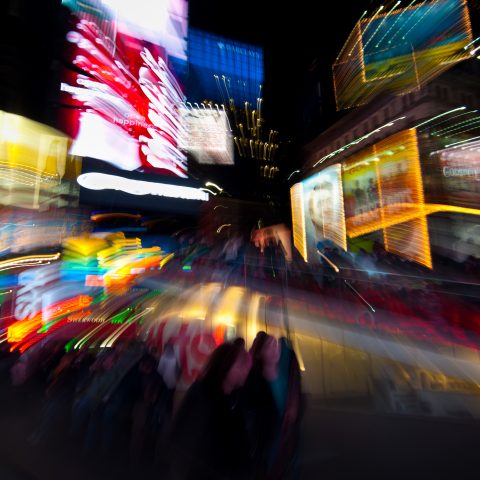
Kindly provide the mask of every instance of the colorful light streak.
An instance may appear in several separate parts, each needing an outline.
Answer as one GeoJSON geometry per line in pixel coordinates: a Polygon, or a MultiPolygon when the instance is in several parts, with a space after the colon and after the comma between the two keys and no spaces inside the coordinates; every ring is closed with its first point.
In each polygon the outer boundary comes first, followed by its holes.
{"type": "MultiPolygon", "coordinates": [[[[85,295],[80,295],[69,299],[60,301],[37,313],[33,318],[25,320],[20,320],[9,326],[7,336],[8,342],[15,344],[11,347],[11,351],[21,347],[22,341],[35,332],[38,334],[47,334],[57,322],[62,321],[66,323],[68,315],[76,311],[88,307],[92,302],[93,298],[85,295]]],[[[28,348],[37,342],[43,335],[35,335],[34,338],[28,338],[28,348]]]]}

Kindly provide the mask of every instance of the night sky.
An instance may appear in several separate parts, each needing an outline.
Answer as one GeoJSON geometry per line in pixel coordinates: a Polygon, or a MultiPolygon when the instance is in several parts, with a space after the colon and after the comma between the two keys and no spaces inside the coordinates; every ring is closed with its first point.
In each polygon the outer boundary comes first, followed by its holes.
{"type": "Polygon", "coordinates": [[[371,11],[379,5],[379,1],[365,0],[338,0],[331,2],[309,1],[294,1],[288,6],[282,2],[267,0],[246,0],[237,3],[221,0],[189,0],[189,20],[191,26],[264,47],[265,71],[264,95],[266,115],[269,127],[277,129],[284,138],[302,137],[302,113],[299,109],[305,90],[305,75],[309,71],[320,80],[324,107],[322,124],[323,128],[335,120],[331,66],[348,35],[365,8],[371,11]]]}

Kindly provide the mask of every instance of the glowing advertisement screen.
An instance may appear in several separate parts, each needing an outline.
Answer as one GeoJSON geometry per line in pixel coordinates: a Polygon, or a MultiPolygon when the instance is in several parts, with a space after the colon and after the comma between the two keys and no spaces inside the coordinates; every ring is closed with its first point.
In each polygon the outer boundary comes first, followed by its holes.
{"type": "Polygon", "coordinates": [[[371,221],[381,222],[379,188],[377,174],[376,159],[371,151],[367,150],[362,155],[351,157],[344,167],[343,175],[343,179],[345,214],[351,228],[363,225],[371,221]]]}
{"type": "Polygon", "coordinates": [[[316,252],[318,243],[327,240],[331,240],[343,249],[346,249],[346,238],[345,223],[343,203],[343,194],[341,176],[341,168],[339,164],[331,166],[307,179],[302,182],[303,187],[306,241],[309,261],[319,257],[316,252]]]}
{"type": "Polygon", "coordinates": [[[257,46],[236,41],[217,35],[192,28],[189,32],[188,46],[189,66],[189,72],[188,95],[190,100],[200,102],[206,99],[227,105],[231,97],[237,105],[242,105],[246,100],[252,105],[257,105],[257,100],[260,95],[260,87],[264,81],[264,58],[263,49],[257,46]]]}
{"type": "Polygon", "coordinates": [[[96,158],[123,170],[165,174],[187,177],[186,155],[179,145],[179,139],[185,134],[179,109],[185,98],[179,81],[173,68],[186,60],[187,3],[183,0],[157,1],[96,0],[84,1],[64,0],[64,4],[71,10],[71,26],[67,36],[67,60],[72,67],[65,72],[61,85],[64,122],[64,128],[74,140],[70,153],[74,155],[96,158]]]}
{"type": "Polygon", "coordinates": [[[200,164],[209,164],[234,165],[233,137],[230,130],[227,116],[224,111],[218,111],[211,109],[183,109],[182,112],[186,128],[186,140],[185,147],[200,164]]]}
{"type": "Polygon", "coordinates": [[[345,210],[347,233],[351,239],[382,229],[386,250],[422,264],[431,268],[431,260],[419,156],[416,132],[413,128],[395,134],[349,158],[343,167],[343,183],[345,199],[345,210]]]}
{"type": "Polygon", "coordinates": [[[443,186],[443,201],[455,205],[472,208],[477,208],[480,204],[480,149],[472,148],[453,148],[436,152],[435,156],[437,156],[439,173],[436,177],[440,179],[443,186]]]}
{"type": "Polygon", "coordinates": [[[440,56],[446,59],[449,55],[460,54],[464,57],[468,54],[462,47],[468,42],[469,35],[468,30],[465,26],[465,6],[462,0],[439,0],[435,1],[422,2],[409,8],[399,9],[389,14],[387,9],[372,20],[367,18],[360,24],[364,67],[366,80],[376,80],[404,73],[410,69],[410,65],[414,56],[440,56]]]}

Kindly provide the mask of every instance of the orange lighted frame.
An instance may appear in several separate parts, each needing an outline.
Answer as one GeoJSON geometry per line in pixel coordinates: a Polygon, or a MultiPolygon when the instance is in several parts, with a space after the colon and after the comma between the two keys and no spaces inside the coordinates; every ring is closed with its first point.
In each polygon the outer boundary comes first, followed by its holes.
{"type": "MultiPolygon", "coordinates": [[[[380,207],[372,212],[353,216],[346,219],[347,235],[351,238],[357,237],[383,229],[385,249],[390,252],[417,262],[432,269],[429,235],[426,216],[430,214],[443,211],[476,215],[480,215],[480,209],[469,208],[438,204],[425,204],[424,199],[422,178],[416,131],[415,129],[410,129],[391,136],[373,146],[374,154],[379,160],[375,167],[380,201],[380,207]],[[390,166],[401,160],[408,162],[408,168],[396,182],[389,181],[384,171],[390,166]],[[395,197],[395,189],[403,189],[409,192],[411,202],[397,202],[393,203],[389,200],[395,197]],[[413,245],[413,252],[406,253],[403,244],[405,238],[409,238],[413,245]]],[[[370,150],[365,154],[371,156],[370,150]]],[[[346,167],[352,162],[347,162],[346,167]]]]}

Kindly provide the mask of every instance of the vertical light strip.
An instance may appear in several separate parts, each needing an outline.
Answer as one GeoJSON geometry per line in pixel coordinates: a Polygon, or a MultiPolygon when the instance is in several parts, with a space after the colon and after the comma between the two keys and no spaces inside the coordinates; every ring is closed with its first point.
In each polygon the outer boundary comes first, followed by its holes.
{"type": "MultiPolygon", "coordinates": [[[[378,194],[380,211],[381,223],[385,225],[385,217],[383,195],[382,191],[382,187],[380,179],[380,171],[378,162],[376,162],[375,165],[376,179],[378,194]]],[[[383,233],[384,245],[385,250],[388,251],[389,250],[388,237],[386,233],[386,229],[384,227],[382,230],[383,233]]],[[[373,146],[373,151],[375,158],[377,155],[377,148],[375,143],[373,146]]]]}
{"type": "Polygon", "coordinates": [[[306,239],[305,214],[304,207],[304,200],[303,187],[302,183],[297,183],[291,187],[291,198],[292,220],[292,225],[294,245],[302,256],[305,262],[308,262],[306,239]]]}
{"type": "Polygon", "coordinates": [[[335,174],[338,188],[338,203],[334,215],[336,222],[332,225],[326,225],[327,227],[325,237],[331,240],[341,247],[345,252],[347,249],[346,230],[344,204],[343,188],[342,173],[342,168],[340,163],[339,163],[329,167],[335,170],[335,174]]]}

